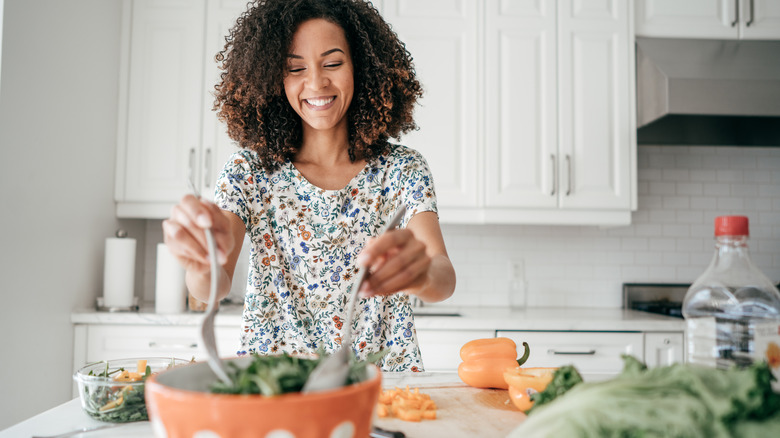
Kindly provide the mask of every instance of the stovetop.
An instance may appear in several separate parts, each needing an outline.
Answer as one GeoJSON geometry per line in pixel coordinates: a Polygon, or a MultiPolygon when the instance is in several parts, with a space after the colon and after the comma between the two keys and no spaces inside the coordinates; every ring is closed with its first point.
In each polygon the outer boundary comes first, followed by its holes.
{"type": "Polygon", "coordinates": [[[691,284],[679,283],[623,283],[623,308],[642,311],[675,317],[682,318],[682,305],[686,293],[691,284]]]}

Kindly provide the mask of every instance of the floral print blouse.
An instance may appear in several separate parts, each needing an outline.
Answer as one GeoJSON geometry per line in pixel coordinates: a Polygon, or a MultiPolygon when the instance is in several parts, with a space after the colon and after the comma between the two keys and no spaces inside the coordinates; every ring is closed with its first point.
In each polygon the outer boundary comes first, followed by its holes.
{"type": "MultiPolygon", "coordinates": [[[[343,332],[346,328],[346,307],[357,268],[356,259],[367,240],[380,232],[403,202],[408,209],[399,227],[404,228],[412,216],[423,211],[437,212],[433,180],[426,161],[416,150],[392,143],[387,153],[371,161],[341,190],[325,190],[312,185],[289,161],[272,173],[266,173],[254,151],[242,150],[234,153],[226,164],[217,182],[215,199],[218,206],[235,214],[244,222],[251,243],[249,272],[243,312],[242,349],[237,354],[315,353],[321,346],[328,354],[339,349],[343,332]]],[[[359,360],[365,359],[368,354],[385,349],[389,350],[378,365],[385,371],[423,371],[409,297],[404,292],[385,297],[358,298],[353,324],[353,348],[359,360]]]]}

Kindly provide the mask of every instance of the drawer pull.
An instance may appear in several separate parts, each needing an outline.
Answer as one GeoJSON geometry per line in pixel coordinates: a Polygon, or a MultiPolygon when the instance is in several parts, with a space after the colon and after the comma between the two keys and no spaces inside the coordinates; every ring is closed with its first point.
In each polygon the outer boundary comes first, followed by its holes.
{"type": "Polygon", "coordinates": [[[594,355],[596,354],[596,350],[572,351],[561,351],[553,349],[549,349],[547,354],[558,355],[594,355]]]}
{"type": "Polygon", "coordinates": [[[154,341],[150,341],[148,345],[149,348],[166,349],[170,350],[171,349],[197,349],[198,345],[197,343],[183,344],[159,344],[154,341]]]}

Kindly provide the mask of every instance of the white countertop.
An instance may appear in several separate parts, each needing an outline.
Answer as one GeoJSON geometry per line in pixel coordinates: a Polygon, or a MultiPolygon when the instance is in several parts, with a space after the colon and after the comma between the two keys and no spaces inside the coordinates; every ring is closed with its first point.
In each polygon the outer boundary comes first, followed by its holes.
{"type": "MultiPolygon", "coordinates": [[[[683,331],[685,327],[683,319],[630,310],[606,308],[532,308],[514,309],[503,307],[484,307],[466,308],[432,306],[414,309],[416,313],[429,314],[415,316],[416,328],[420,330],[508,330],[531,331],[640,331],[646,332],[683,331]],[[438,316],[458,312],[462,316],[438,316]]],[[[93,309],[78,310],[72,313],[71,320],[74,324],[119,324],[142,325],[199,325],[204,313],[187,312],[179,314],[156,314],[152,305],[142,305],[138,312],[99,312],[93,309]]],[[[241,327],[241,305],[223,305],[215,321],[216,326],[241,327]]]]}

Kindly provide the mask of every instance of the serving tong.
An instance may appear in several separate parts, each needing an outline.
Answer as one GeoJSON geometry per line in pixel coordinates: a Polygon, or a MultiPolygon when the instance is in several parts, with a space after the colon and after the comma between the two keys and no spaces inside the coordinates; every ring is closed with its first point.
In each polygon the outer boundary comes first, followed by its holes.
{"type": "MultiPolygon", "coordinates": [[[[211,272],[210,277],[210,291],[205,315],[201,323],[200,338],[204,346],[208,356],[208,365],[220,380],[230,386],[232,382],[228,375],[225,367],[218,355],[214,330],[214,322],[218,309],[217,295],[218,289],[219,271],[219,267],[217,259],[217,249],[213,234],[210,228],[205,228],[204,231],[207,242],[209,260],[211,272]]],[[[199,199],[202,198],[191,176],[188,180],[192,194],[199,199]]]]}

